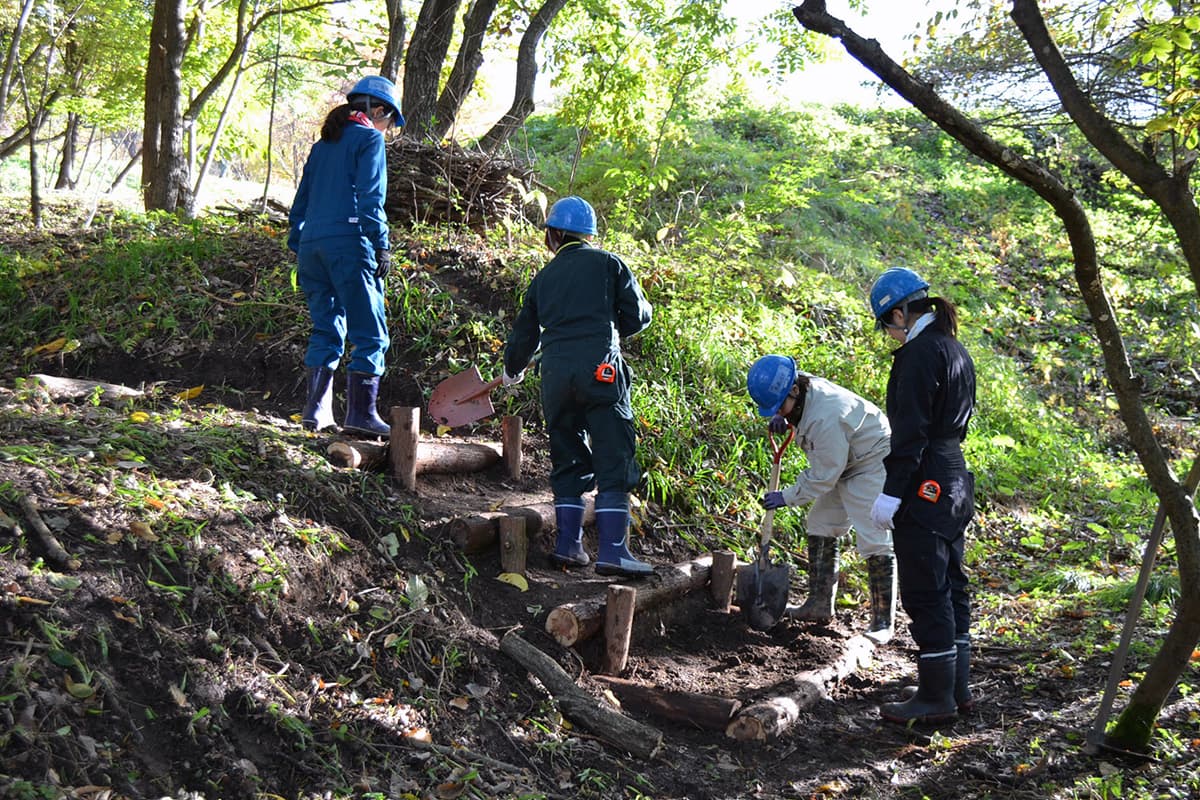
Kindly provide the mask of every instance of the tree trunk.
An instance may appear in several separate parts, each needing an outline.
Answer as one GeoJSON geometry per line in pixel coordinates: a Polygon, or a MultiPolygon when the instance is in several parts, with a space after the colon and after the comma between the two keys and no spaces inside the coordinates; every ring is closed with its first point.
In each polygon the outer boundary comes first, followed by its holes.
{"type": "Polygon", "coordinates": [[[494,152],[507,143],[513,134],[534,111],[534,89],[538,71],[536,58],[538,45],[555,17],[565,5],[568,0],[546,0],[542,7],[535,13],[519,45],[513,103],[505,114],[479,141],[480,148],[487,152],[494,152]]]}
{"type": "Polygon", "coordinates": [[[145,108],[142,162],[143,203],[146,211],[191,212],[192,199],[186,157],[183,147],[183,121],[181,113],[182,81],[181,69],[185,46],[185,0],[155,0],[145,82],[145,108]]]}
{"type": "Polygon", "coordinates": [[[425,0],[421,7],[405,60],[402,111],[406,119],[405,134],[419,139],[431,136],[442,66],[445,61],[461,0],[425,0]]]}
{"type": "Polygon", "coordinates": [[[63,135],[63,141],[58,172],[54,188],[60,191],[73,189],[76,181],[71,177],[76,156],[80,118],[75,112],[68,112],[66,124],[63,135]]]}
{"type": "Polygon", "coordinates": [[[482,46],[488,26],[498,4],[498,0],[475,0],[465,18],[462,42],[454,66],[438,99],[431,132],[433,138],[441,141],[454,126],[463,102],[473,87],[477,73],[483,61],[482,46]]]}
{"type": "Polygon", "coordinates": [[[20,45],[23,32],[29,17],[35,5],[35,0],[23,0],[20,14],[12,29],[8,52],[6,54],[2,72],[0,72],[0,129],[4,129],[6,120],[6,111],[14,76],[20,60],[20,45]]]}
{"type": "MultiPolygon", "coordinates": [[[[1119,337],[1105,341],[1105,328],[1117,332],[1115,320],[1098,320],[1092,312],[1106,360],[1106,371],[1117,398],[1122,418],[1150,484],[1168,515],[1175,537],[1181,589],[1176,615],[1156,655],[1109,737],[1109,742],[1124,749],[1143,750],[1149,747],[1153,724],[1172,689],[1188,667],[1200,635],[1200,527],[1191,493],[1173,472],[1141,400],[1141,385],[1129,369],[1119,337]]],[[[1089,103],[1052,38],[1034,0],[1014,0],[1011,15],[1069,115],[1091,144],[1156,203],[1172,226],[1191,272],[1194,287],[1200,294],[1200,217],[1189,189],[1190,164],[1173,176],[1124,138],[1118,129],[1089,103]]],[[[1085,280],[1099,285],[1101,278],[1097,269],[1079,277],[1081,289],[1085,280]]]]}
{"type": "MultiPolygon", "coordinates": [[[[885,55],[875,40],[863,40],[841,21],[827,14],[822,0],[807,0],[792,11],[805,28],[839,39],[848,52],[927,117],[972,152],[1026,185],[1048,202],[1064,224],[1071,245],[1076,280],[1089,311],[1105,363],[1106,374],[1134,448],[1175,530],[1181,581],[1181,596],[1177,614],[1159,651],[1113,733],[1114,743],[1127,749],[1145,749],[1157,713],[1189,661],[1200,634],[1200,532],[1194,504],[1175,475],[1153,433],[1099,269],[1096,247],[1086,212],[1072,192],[1042,166],[1004,147],[885,55]]],[[[1195,277],[1200,260],[1200,224],[1190,200],[1179,198],[1179,187],[1164,173],[1156,177],[1148,164],[1134,158],[1114,127],[1087,103],[1049,36],[1034,0],[1014,0],[1013,17],[1073,119],[1090,141],[1135,182],[1143,181],[1148,195],[1154,189],[1159,205],[1175,227],[1195,277]],[[1190,240],[1196,238],[1196,261],[1192,261],[1190,240]]]]}
{"type": "Polygon", "coordinates": [[[388,19],[388,38],[381,61],[380,74],[396,83],[403,62],[406,26],[406,17],[404,13],[402,0],[386,0],[386,8],[388,19]]]}

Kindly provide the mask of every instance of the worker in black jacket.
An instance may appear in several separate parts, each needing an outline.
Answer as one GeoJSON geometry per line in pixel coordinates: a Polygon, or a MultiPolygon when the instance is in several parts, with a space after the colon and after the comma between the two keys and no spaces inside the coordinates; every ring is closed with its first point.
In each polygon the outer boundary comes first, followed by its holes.
{"type": "Polygon", "coordinates": [[[906,701],[882,705],[880,714],[890,722],[935,722],[950,719],[974,706],[968,684],[970,664],[970,605],[963,562],[965,530],[974,513],[974,476],[967,468],[961,447],[975,406],[976,382],[973,360],[956,337],[958,321],[956,305],[946,299],[928,296],[929,284],[912,270],[898,267],[885,271],[871,287],[870,304],[879,328],[901,344],[894,353],[887,388],[886,410],[891,426],[890,453],[884,458],[885,486],[873,505],[872,518],[881,527],[892,527],[901,602],[911,621],[910,631],[919,649],[917,692],[906,701]]]}
{"type": "Polygon", "coordinates": [[[553,204],[545,224],[545,244],[555,257],[533,277],[505,347],[503,385],[519,383],[532,356],[541,348],[541,404],[549,438],[557,534],[552,560],[566,567],[585,567],[591,562],[582,544],[583,494],[596,488],[595,510],[599,547],[595,570],[602,575],[638,576],[651,574],[654,568],[630,555],[627,542],[630,523],[629,494],[640,479],[631,401],[632,374],[621,353],[621,340],[643,331],[651,322],[652,310],[631,270],[618,256],[591,245],[588,240],[597,233],[594,208],[583,198],[569,195],[553,204]]]}

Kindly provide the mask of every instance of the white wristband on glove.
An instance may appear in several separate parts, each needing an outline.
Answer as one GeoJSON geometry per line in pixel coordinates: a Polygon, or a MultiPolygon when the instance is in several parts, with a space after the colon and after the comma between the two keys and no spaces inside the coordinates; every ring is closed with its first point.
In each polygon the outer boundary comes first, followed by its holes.
{"type": "Polygon", "coordinates": [[[502,374],[502,385],[506,387],[518,384],[522,382],[524,377],[524,371],[519,372],[516,376],[510,376],[505,370],[502,374]]]}
{"type": "Polygon", "coordinates": [[[901,499],[885,494],[879,494],[875,500],[871,512],[872,521],[881,529],[886,530],[893,528],[893,518],[901,503],[901,499]]]}

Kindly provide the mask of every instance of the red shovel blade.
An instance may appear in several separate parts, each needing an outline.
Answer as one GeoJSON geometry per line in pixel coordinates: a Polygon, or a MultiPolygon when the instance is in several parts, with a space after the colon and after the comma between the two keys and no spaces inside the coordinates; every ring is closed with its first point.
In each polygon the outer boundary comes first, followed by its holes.
{"type": "Polygon", "coordinates": [[[495,412],[490,396],[490,390],[500,383],[499,379],[486,383],[482,380],[477,367],[473,366],[442,381],[431,393],[428,411],[436,423],[450,427],[456,427],[488,417],[495,412]]]}

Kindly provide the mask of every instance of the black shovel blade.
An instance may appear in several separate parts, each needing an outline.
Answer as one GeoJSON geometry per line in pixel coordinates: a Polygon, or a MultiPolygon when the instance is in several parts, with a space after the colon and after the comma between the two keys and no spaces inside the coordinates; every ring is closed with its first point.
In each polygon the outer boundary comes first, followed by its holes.
{"type": "Polygon", "coordinates": [[[759,631],[765,631],[775,626],[782,617],[787,605],[789,586],[789,568],[785,565],[761,566],[756,562],[740,569],[737,575],[736,602],[750,627],[759,631]]]}

